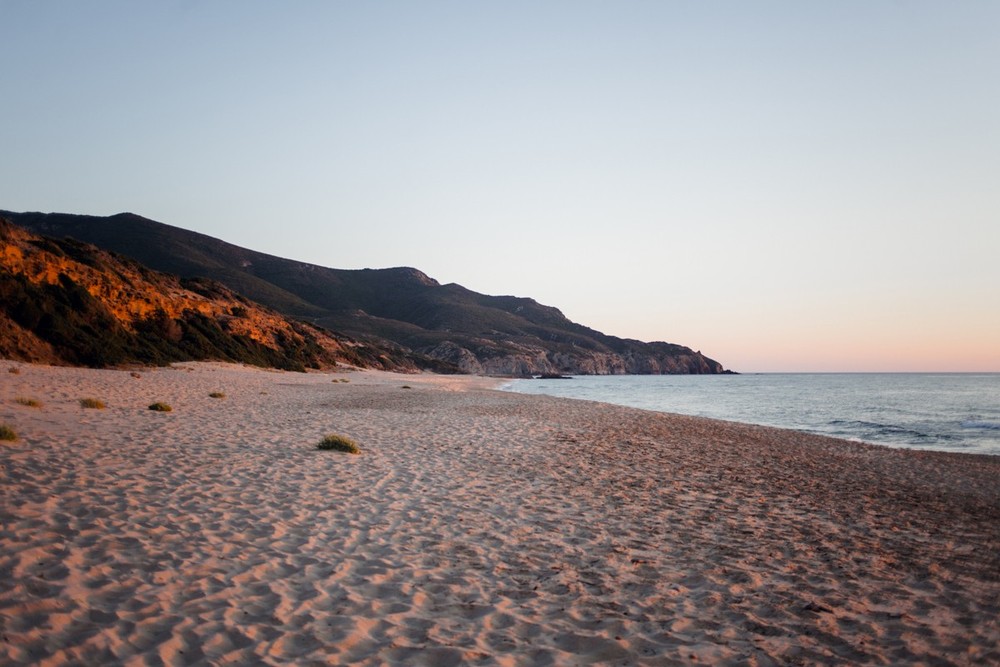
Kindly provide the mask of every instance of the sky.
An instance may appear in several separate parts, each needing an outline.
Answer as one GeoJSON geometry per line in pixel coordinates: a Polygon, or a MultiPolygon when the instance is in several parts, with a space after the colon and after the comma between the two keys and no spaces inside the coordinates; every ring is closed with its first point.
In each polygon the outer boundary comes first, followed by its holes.
{"type": "Polygon", "coordinates": [[[685,344],[738,371],[1000,371],[1000,1],[674,2],[662,1],[482,2],[144,2],[0,0],[0,209],[107,215],[127,211],[267,253],[336,268],[415,266],[437,280],[489,294],[529,296],[579,322],[614,336],[685,344]]]}

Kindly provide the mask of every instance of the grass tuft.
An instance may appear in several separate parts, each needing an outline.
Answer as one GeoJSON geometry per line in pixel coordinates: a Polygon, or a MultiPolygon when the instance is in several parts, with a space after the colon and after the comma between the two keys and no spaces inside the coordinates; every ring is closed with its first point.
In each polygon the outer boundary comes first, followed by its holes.
{"type": "Polygon", "coordinates": [[[18,438],[17,434],[12,428],[5,424],[0,424],[0,441],[16,441],[18,438]]]}
{"type": "Polygon", "coordinates": [[[89,409],[105,409],[106,405],[103,401],[93,398],[80,398],[79,401],[81,407],[89,409]]]}
{"type": "Polygon", "coordinates": [[[225,398],[226,397],[225,393],[221,392],[211,392],[208,397],[219,399],[225,398]]]}
{"type": "Polygon", "coordinates": [[[14,374],[20,374],[21,372],[20,368],[15,366],[16,367],[10,367],[8,370],[9,373],[14,374]]]}
{"type": "Polygon", "coordinates": [[[40,408],[43,404],[38,400],[33,398],[23,397],[16,397],[15,400],[16,403],[29,407],[40,408]]]}
{"type": "Polygon", "coordinates": [[[172,407],[165,403],[160,402],[156,402],[148,406],[148,410],[163,412],[168,412],[172,411],[172,407]]]}
{"type": "Polygon", "coordinates": [[[360,454],[360,449],[354,441],[347,437],[335,434],[331,434],[326,436],[316,447],[321,450],[332,450],[355,454],[360,454]]]}

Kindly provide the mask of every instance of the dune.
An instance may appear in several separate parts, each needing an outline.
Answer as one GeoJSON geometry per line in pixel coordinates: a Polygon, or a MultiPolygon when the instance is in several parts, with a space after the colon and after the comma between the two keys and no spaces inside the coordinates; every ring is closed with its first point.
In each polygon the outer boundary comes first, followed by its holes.
{"type": "Polygon", "coordinates": [[[1000,664],[1000,458],[891,449],[786,431],[584,402],[500,392],[489,378],[355,372],[299,374],[208,363],[131,371],[78,369],[3,362],[0,366],[0,421],[16,430],[19,440],[0,444],[0,664],[206,664],[645,665],[708,664],[1000,664]],[[360,444],[360,456],[316,449],[328,433],[344,434],[360,444]],[[81,398],[99,399],[105,409],[82,408],[81,398]],[[148,410],[155,401],[171,405],[170,413],[148,410]],[[17,397],[37,398],[40,408],[17,403],[17,397]]]}

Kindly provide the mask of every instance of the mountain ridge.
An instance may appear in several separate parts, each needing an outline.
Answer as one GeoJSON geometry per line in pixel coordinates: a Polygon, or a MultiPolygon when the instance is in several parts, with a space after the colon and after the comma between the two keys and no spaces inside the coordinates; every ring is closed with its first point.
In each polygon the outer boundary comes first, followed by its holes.
{"type": "Polygon", "coordinates": [[[218,360],[300,371],[310,368],[328,368],[341,365],[415,371],[422,361],[403,353],[362,344],[304,322],[293,320],[247,299],[219,283],[203,278],[183,278],[154,271],[133,260],[72,239],[55,239],[34,234],[0,216],[0,357],[35,362],[103,367],[130,364],[156,365],[189,360],[218,360]]]}
{"type": "Polygon", "coordinates": [[[237,246],[207,235],[171,226],[128,212],[105,217],[54,213],[21,213],[0,211],[1,215],[36,233],[56,237],[71,237],[133,258],[148,267],[187,278],[204,277],[220,282],[236,292],[288,316],[300,318],[359,340],[399,346],[468,372],[520,376],[548,373],[593,374],[724,373],[723,365],[687,347],[665,342],[649,342],[613,337],[569,320],[557,307],[543,305],[528,297],[493,296],[476,293],[455,283],[442,284],[413,266],[382,269],[336,269],[283,258],[237,246]]]}

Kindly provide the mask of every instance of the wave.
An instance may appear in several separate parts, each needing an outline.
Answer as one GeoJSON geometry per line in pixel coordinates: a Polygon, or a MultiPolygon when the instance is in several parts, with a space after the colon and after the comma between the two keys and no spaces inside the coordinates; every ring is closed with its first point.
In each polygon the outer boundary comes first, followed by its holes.
{"type": "Polygon", "coordinates": [[[890,438],[904,438],[923,442],[930,441],[950,440],[955,438],[945,434],[933,434],[898,425],[858,420],[832,420],[828,425],[854,433],[860,432],[890,438]]]}
{"type": "Polygon", "coordinates": [[[991,430],[1000,430],[1000,422],[985,421],[977,420],[969,420],[961,422],[961,427],[964,429],[991,430]]]}

